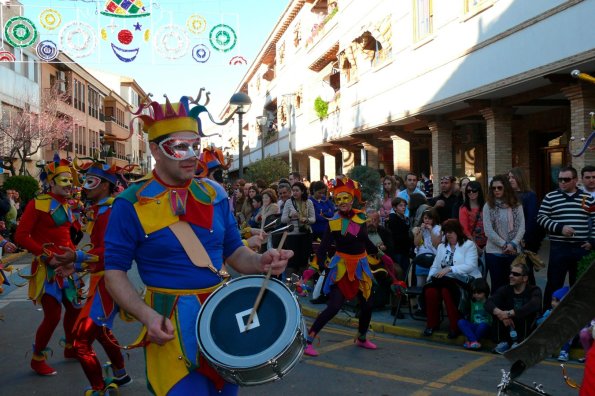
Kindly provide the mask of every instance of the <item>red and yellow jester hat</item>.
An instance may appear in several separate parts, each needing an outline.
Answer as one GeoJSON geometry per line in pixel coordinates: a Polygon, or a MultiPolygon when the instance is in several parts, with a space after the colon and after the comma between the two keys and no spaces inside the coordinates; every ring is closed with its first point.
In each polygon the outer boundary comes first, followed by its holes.
{"type": "Polygon", "coordinates": [[[53,160],[49,162],[43,167],[43,172],[39,175],[42,182],[48,182],[54,179],[58,175],[62,173],[70,173],[72,176],[74,185],[77,186],[80,184],[78,180],[78,175],[75,169],[73,169],[70,161],[66,159],[60,159],[59,155],[55,153],[53,160]]]}
{"type": "Polygon", "coordinates": [[[331,191],[332,191],[333,195],[335,196],[340,193],[344,192],[348,193],[361,202],[362,198],[361,193],[358,182],[353,180],[346,177],[341,178],[337,178],[333,187],[331,191]]]}

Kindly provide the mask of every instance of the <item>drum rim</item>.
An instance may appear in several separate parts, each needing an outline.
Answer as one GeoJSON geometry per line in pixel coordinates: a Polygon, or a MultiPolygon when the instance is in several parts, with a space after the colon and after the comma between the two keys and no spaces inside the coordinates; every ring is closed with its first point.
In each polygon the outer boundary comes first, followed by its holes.
{"type": "Polygon", "coordinates": [[[276,357],[282,355],[294,342],[296,332],[300,331],[303,321],[300,307],[296,297],[282,282],[274,278],[270,279],[267,288],[279,297],[287,313],[287,319],[279,338],[266,349],[256,354],[242,357],[234,356],[222,351],[214,341],[207,324],[211,321],[200,322],[204,315],[212,315],[215,308],[209,308],[213,301],[220,298],[221,293],[226,290],[233,290],[234,285],[240,282],[251,282],[255,286],[260,287],[265,277],[261,275],[247,275],[232,280],[219,287],[201,305],[195,326],[196,336],[199,348],[204,357],[215,365],[227,369],[248,369],[260,367],[276,357]],[[286,292],[290,298],[282,298],[281,291],[286,292]],[[288,333],[292,337],[287,337],[288,333]]]}

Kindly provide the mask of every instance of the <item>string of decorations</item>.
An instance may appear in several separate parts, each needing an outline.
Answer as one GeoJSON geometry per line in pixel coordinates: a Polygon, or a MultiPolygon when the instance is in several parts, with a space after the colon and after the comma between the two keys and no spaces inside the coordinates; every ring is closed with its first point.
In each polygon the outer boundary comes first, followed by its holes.
{"type": "Polygon", "coordinates": [[[59,27],[62,21],[62,18],[60,13],[54,9],[49,8],[44,10],[40,13],[39,20],[42,26],[43,27],[48,30],[53,30],[59,27]]]}
{"type": "Polygon", "coordinates": [[[189,44],[189,40],[185,32],[179,25],[169,24],[158,29],[154,36],[154,48],[159,54],[168,59],[177,59],[182,57],[188,53],[189,44]]]}
{"type": "Polygon", "coordinates": [[[49,62],[54,60],[58,55],[58,50],[57,46],[53,41],[49,40],[43,40],[38,44],[36,48],[36,52],[39,58],[44,61],[49,62]]]}
{"type": "Polygon", "coordinates": [[[11,18],[5,23],[4,36],[7,42],[14,47],[25,48],[34,44],[38,37],[38,33],[34,23],[30,19],[20,16],[16,16],[11,18]]]}
{"type": "Polygon", "coordinates": [[[245,65],[247,64],[247,60],[243,56],[239,56],[239,55],[231,58],[229,62],[230,65],[245,65]]]}
{"type": "Polygon", "coordinates": [[[71,21],[65,25],[60,31],[59,38],[61,49],[66,52],[71,56],[80,58],[89,56],[95,49],[97,42],[94,30],[90,25],[80,21],[71,21]]]}
{"type": "Polygon", "coordinates": [[[198,14],[194,14],[189,16],[187,20],[186,25],[189,31],[193,34],[198,35],[202,33],[206,30],[207,26],[207,22],[205,18],[198,14]]]}
{"type": "Polygon", "coordinates": [[[232,50],[235,46],[237,42],[237,35],[233,28],[228,25],[224,24],[218,24],[212,28],[209,34],[209,40],[212,47],[216,50],[222,52],[228,52],[232,50]]]}
{"type": "Polygon", "coordinates": [[[203,44],[198,44],[193,48],[192,53],[193,59],[197,62],[202,63],[206,63],[210,57],[211,53],[210,49],[205,45],[203,44]]]}

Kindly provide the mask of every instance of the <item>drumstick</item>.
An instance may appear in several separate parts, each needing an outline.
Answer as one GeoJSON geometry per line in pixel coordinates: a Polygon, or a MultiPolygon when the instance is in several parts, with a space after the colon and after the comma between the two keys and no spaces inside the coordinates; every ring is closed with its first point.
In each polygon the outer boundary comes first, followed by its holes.
{"type": "MultiPolygon", "coordinates": [[[[272,273],[272,265],[271,265],[266,275],[262,285],[260,289],[251,312],[247,323],[245,329],[249,330],[257,310],[259,306],[265,291],[267,285],[272,273]]],[[[286,230],[282,235],[280,242],[277,248],[277,251],[280,252],[285,242],[288,233],[286,230]]]]}

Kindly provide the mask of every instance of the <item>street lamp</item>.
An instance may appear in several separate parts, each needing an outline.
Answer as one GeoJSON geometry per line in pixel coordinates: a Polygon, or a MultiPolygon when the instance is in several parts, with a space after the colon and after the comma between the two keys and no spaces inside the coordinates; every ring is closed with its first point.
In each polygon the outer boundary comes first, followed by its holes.
{"type": "Polygon", "coordinates": [[[267,126],[268,122],[268,117],[263,115],[264,116],[260,116],[256,117],[257,125],[259,125],[259,128],[261,140],[261,159],[262,161],[265,157],[265,152],[264,148],[265,142],[265,134],[266,130],[265,127],[267,126]]]}
{"type": "Polygon", "coordinates": [[[238,114],[239,142],[239,152],[238,156],[239,162],[239,178],[243,178],[243,129],[242,127],[243,115],[247,113],[251,105],[251,99],[247,94],[240,92],[233,94],[230,100],[230,106],[237,106],[234,112],[238,114]]]}

